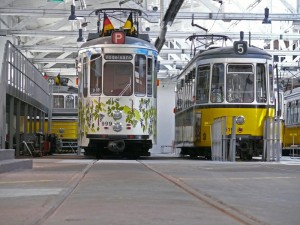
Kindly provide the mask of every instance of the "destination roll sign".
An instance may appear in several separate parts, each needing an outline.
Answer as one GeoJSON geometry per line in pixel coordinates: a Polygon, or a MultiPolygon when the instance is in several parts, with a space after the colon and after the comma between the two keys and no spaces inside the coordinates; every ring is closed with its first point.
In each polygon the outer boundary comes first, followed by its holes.
{"type": "Polygon", "coordinates": [[[130,54],[105,54],[104,58],[106,59],[104,60],[132,60],[133,56],[130,54]]]}

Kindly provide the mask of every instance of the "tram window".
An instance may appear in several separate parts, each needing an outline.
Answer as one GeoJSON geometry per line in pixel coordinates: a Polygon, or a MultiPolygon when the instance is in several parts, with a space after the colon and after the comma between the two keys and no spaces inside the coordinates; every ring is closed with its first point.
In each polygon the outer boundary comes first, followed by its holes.
{"type": "Polygon", "coordinates": [[[196,96],[196,103],[206,103],[208,102],[209,84],[210,70],[210,66],[206,66],[199,66],[198,69],[197,81],[196,96]]]}
{"type": "Polygon", "coordinates": [[[62,95],[53,95],[53,108],[64,108],[64,96],[62,95]]]}
{"type": "Polygon", "coordinates": [[[100,54],[96,54],[91,56],[90,69],[90,93],[91,95],[96,94],[101,94],[102,90],[102,58],[100,54]]]}
{"type": "Polygon", "coordinates": [[[87,81],[88,71],[87,58],[84,58],[83,61],[83,79],[82,77],[83,81],[83,96],[86,97],[87,97],[87,89],[88,85],[87,81]]]}
{"type": "Polygon", "coordinates": [[[274,84],[273,71],[273,67],[270,63],[269,68],[269,86],[270,92],[269,90],[270,95],[270,99],[273,104],[275,97],[274,91],[274,87],[273,82],[274,84]]]}
{"type": "Polygon", "coordinates": [[[265,68],[264,64],[257,64],[256,71],[256,99],[258,103],[263,103],[267,101],[266,82],[266,75],[265,68]]]}
{"type": "Polygon", "coordinates": [[[66,107],[65,108],[71,109],[69,108],[74,108],[74,96],[70,95],[67,95],[65,100],[66,100],[65,104],[66,102],[66,107]]]}
{"type": "Polygon", "coordinates": [[[153,97],[156,98],[157,96],[157,82],[156,84],[157,80],[157,72],[159,71],[160,63],[158,62],[156,56],[154,59],[154,76],[153,81],[154,79],[153,92],[153,97]]]}
{"type": "Polygon", "coordinates": [[[76,94],[75,99],[75,108],[78,108],[78,96],[76,94]]]}
{"type": "Polygon", "coordinates": [[[212,73],[211,90],[211,99],[210,97],[211,102],[216,103],[218,103],[223,102],[224,90],[224,64],[218,63],[219,64],[214,64],[212,69],[212,73]]]}
{"type": "Polygon", "coordinates": [[[128,96],[132,95],[132,81],[133,67],[131,63],[125,62],[108,62],[104,64],[103,83],[103,93],[108,96],[128,96]]]}
{"type": "Polygon", "coordinates": [[[232,103],[250,103],[254,101],[254,78],[253,69],[252,65],[244,65],[230,64],[232,65],[228,65],[228,72],[226,78],[226,101],[232,103]]]}
{"type": "Polygon", "coordinates": [[[182,81],[182,79],[180,80],[178,80],[177,86],[176,90],[177,88],[176,95],[176,106],[177,110],[181,110],[183,106],[182,104],[182,100],[183,96],[182,97],[183,91],[182,84],[181,80],[182,81]]]}
{"type": "Polygon", "coordinates": [[[291,109],[292,117],[291,122],[292,124],[296,124],[298,120],[298,109],[297,105],[298,101],[293,101],[292,104],[292,111],[291,109]]]}
{"type": "Polygon", "coordinates": [[[241,73],[239,72],[249,73],[253,73],[253,69],[252,65],[242,64],[230,64],[232,65],[228,65],[228,73],[232,73],[236,72],[241,73]]]}
{"type": "Polygon", "coordinates": [[[135,64],[134,81],[134,85],[135,95],[138,96],[144,96],[146,93],[146,57],[143,55],[136,55],[135,58],[135,64]]]}
{"type": "Polygon", "coordinates": [[[300,100],[298,100],[296,101],[297,109],[297,118],[296,123],[299,124],[300,122],[300,100]]]}
{"type": "Polygon", "coordinates": [[[291,102],[288,102],[287,105],[287,113],[286,118],[287,116],[286,121],[286,122],[289,126],[292,122],[291,121],[292,116],[291,115],[291,104],[292,106],[291,102]]]}
{"type": "Polygon", "coordinates": [[[152,96],[152,90],[153,92],[152,88],[153,86],[152,84],[153,80],[152,79],[153,65],[152,58],[148,58],[147,61],[147,69],[148,67],[147,72],[147,96],[152,96]]]}
{"type": "Polygon", "coordinates": [[[300,100],[298,100],[296,101],[297,109],[297,118],[296,123],[299,124],[300,120],[300,100]]]}

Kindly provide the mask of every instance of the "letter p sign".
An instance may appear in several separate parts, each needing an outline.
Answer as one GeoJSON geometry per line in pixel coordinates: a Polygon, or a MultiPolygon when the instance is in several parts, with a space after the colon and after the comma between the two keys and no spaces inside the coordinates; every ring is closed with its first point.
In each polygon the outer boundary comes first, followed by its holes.
{"type": "Polygon", "coordinates": [[[111,36],[112,40],[112,43],[115,44],[124,44],[125,42],[125,33],[122,31],[114,31],[111,36]]]}

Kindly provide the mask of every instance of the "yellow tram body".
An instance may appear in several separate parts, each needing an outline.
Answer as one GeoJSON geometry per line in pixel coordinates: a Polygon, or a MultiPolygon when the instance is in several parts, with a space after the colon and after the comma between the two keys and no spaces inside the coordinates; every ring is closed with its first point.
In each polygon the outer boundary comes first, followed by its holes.
{"type": "MultiPolygon", "coordinates": [[[[193,146],[196,147],[211,147],[211,126],[215,119],[219,118],[224,116],[224,110],[226,110],[226,135],[231,135],[232,123],[232,117],[240,115],[244,115],[245,119],[245,124],[236,126],[236,135],[250,135],[254,137],[258,137],[262,139],[264,130],[264,122],[266,117],[274,117],[275,109],[271,108],[270,109],[262,108],[206,108],[202,109],[197,109],[193,110],[194,120],[191,120],[191,123],[176,129],[177,136],[182,138],[181,140],[177,138],[177,147],[193,146]],[[200,119],[200,129],[197,129],[196,121],[200,119]]],[[[189,120],[183,116],[182,119],[189,120]]]]}
{"type": "Polygon", "coordinates": [[[212,109],[202,109],[196,110],[196,114],[199,113],[202,115],[202,128],[200,137],[195,137],[196,141],[195,142],[195,146],[211,146],[211,134],[210,129],[213,122],[215,118],[221,118],[224,114],[224,110],[226,110],[226,135],[231,135],[232,123],[232,116],[244,115],[245,119],[245,124],[236,126],[236,135],[250,135],[256,137],[262,137],[263,133],[264,121],[267,116],[274,116],[274,109],[248,108],[214,108],[212,109]]]}
{"type": "Polygon", "coordinates": [[[297,154],[299,155],[300,151],[300,96],[300,87],[297,87],[292,90],[286,91],[284,95],[284,127],[283,146],[283,150],[282,154],[284,155],[288,155],[292,154],[292,151],[296,149],[297,154]]]}
{"type": "Polygon", "coordinates": [[[234,46],[228,47],[213,48],[197,53],[178,77],[176,88],[175,129],[175,148],[181,148],[181,155],[190,155],[191,157],[202,156],[209,158],[211,157],[211,149],[213,144],[212,137],[219,136],[219,131],[213,129],[214,121],[226,119],[226,127],[222,121],[222,136],[229,141],[232,131],[233,123],[236,128],[236,148],[237,154],[243,159],[250,159],[254,156],[261,154],[263,149],[263,138],[266,131],[266,125],[267,121],[274,120],[275,114],[275,97],[273,83],[273,63],[271,55],[261,49],[253,47],[248,47],[245,41],[234,42],[234,46]]]}
{"type": "Polygon", "coordinates": [[[300,127],[299,125],[297,126],[289,127],[285,126],[284,129],[284,140],[283,145],[284,147],[288,147],[292,145],[300,145],[300,127]]]}

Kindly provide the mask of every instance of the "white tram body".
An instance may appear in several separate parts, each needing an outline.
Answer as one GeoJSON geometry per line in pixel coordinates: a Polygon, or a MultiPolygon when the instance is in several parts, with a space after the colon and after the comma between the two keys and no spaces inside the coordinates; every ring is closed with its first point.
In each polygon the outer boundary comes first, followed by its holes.
{"type": "Polygon", "coordinates": [[[147,41],[143,40],[138,37],[128,36],[122,31],[113,31],[111,35],[97,38],[86,42],[81,47],[78,58],[79,84],[79,146],[85,149],[86,154],[94,154],[98,157],[111,154],[132,157],[146,156],[150,155],[149,151],[156,139],[156,107],[157,103],[156,98],[156,73],[157,51],[154,46],[147,41]]]}

